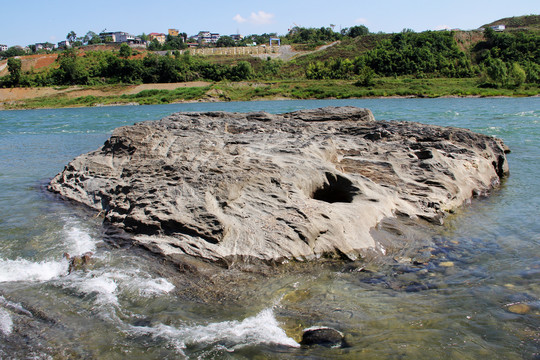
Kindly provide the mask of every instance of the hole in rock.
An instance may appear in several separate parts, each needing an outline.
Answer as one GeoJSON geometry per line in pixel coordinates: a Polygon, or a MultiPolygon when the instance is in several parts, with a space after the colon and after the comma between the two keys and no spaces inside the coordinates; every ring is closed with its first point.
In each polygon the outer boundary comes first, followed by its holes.
{"type": "Polygon", "coordinates": [[[313,199],[330,203],[351,203],[355,195],[359,194],[359,189],[353,185],[351,181],[345,177],[327,172],[325,175],[327,180],[322,186],[314,191],[312,197],[313,199]]]}

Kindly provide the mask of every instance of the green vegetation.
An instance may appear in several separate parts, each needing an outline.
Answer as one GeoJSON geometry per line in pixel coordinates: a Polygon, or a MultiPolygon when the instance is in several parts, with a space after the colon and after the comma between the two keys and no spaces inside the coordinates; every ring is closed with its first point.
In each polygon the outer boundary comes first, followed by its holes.
{"type": "Polygon", "coordinates": [[[485,41],[479,42],[473,49],[473,55],[481,70],[481,77],[480,86],[487,87],[504,87],[515,88],[521,86],[524,82],[536,84],[540,84],[540,34],[529,32],[496,33],[492,29],[488,28],[485,32],[485,41]]]}
{"type": "Polygon", "coordinates": [[[369,86],[375,76],[413,76],[417,78],[477,78],[479,87],[516,89],[526,83],[539,85],[540,71],[540,34],[523,32],[497,33],[489,28],[485,32],[485,40],[478,43],[467,52],[459,48],[453,32],[429,32],[417,33],[407,31],[387,37],[380,37],[370,49],[367,45],[362,52],[359,48],[359,42],[351,41],[334,47],[332,55],[321,59],[320,54],[304,59],[298,66],[304,70],[306,79],[358,79],[358,84],[369,86]],[[350,58],[356,47],[360,55],[350,58]]]}
{"type": "Polygon", "coordinates": [[[13,78],[0,81],[0,87],[19,85],[26,86],[50,86],[118,84],[165,83],[201,80],[219,81],[226,80],[240,81],[250,79],[254,74],[251,64],[245,61],[240,61],[235,64],[225,65],[212,63],[199,56],[191,56],[187,53],[181,55],[177,52],[173,55],[160,56],[154,53],[149,53],[143,58],[129,58],[132,49],[125,45],[118,53],[107,51],[90,51],[81,56],[75,49],[67,49],[58,56],[57,67],[45,72],[35,73],[30,72],[19,77],[17,83],[13,83],[13,78]]]}
{"type": "Polygon", "coordinates": [[[16,86],[20,83],[21,73],[22,63],[20,59],[16,58],[9,58],[7,62],[7,65],[9,73],[10,73],[8,81],[9,82],[11,86],[16,86]]]}
{"type": "Polygon", "coordinates": [[[241,101],[257,99],[286,98],[297,99],[325,99],[329,98],[342,99],[352,98],[404,96],[432,98],[444,96],[476,96],[480,97],[493,96],[530,96],[538,93],[539,87],[524,87],[520,90],[481,88],[477,86],[475,79],[449,79],[445,78],[425,79],[419,79],[408,77],[399,78],[387,77],[374,79],[371,86],[360,86],[345,80],[314,80],[294,81],[288,80],[273,82],[253,82],[248,84],[226,83],[215,84],[214,88],[219,90],[224,100],[241,101]]]}
{"type": "MultiPolygon", "coordinates": [[[[203,97],[210,87],[192,87],[178,88],[174,90],[144,90],[136,94],[128,95],[98,96],[88,95],[90,96],[72,97],[59,95],[55,96],[42,97],[26,100],[25,102],[8,105],[6,108],[11,109],[43,108],[77,107],[86,106],[103,106],[112,105],[135,104],[145,105],[154,104],[165,104],[184,101],[196,100],[203,97]]],[[[99,87],[89,87],[89,89],[102,90],[106,90],[109,88],[99,87]]]]}
{"type": "MultiPolygon", "coordinates": [[[[153,39],[148,46],[148,49],[152,51],[165,51],[169,50],[172,51],[177,50],[181,50],[187,48],[187,46],[183,40],[188,36],[184,33],[177,36],[167,35],[164,43],[162,45],[157,39],[153,39]]],[[[143,34],[140,38],[147,38],[147,36],[143,34]]]]}
{"type": "Polygon", "coordinates": [[[320,27],[320,29],[314,28],[305,28],[296,26],[292,29],[288,33],[285,38],[289,42],[295,44],[320,44],[322,45],[328,42],[339,40],[343,37],[342,34],[334,32],[331,28],[320,27]]]}
{"type": "MultiPolygon", "coordinates": [[[[23,86],[36,86],[103,85],[186,82],[203,80],[213,82],[213,86],[203,91],[198,88],[190,93],[161,92],[153,94],[145,93],[139,98],[81,98],[79,103],[90,104],[105,101],[113,103],[137,102],[142,103],[159,103],[198,99],[204,99],[208,91],[217,91],[221,100],[244,100],[281,97],[302,99],[317,98],[340,98],[394,96],[526,96],[537,95],[540,84],[540,31],[532,30],[540,21],[540,15],[512,18],[513,31],[497,32],[488,27],[484,33],[477,31],[467,32],[429,31],[418,33],[406,29],[396,34],[370,34],[366,26],[354,26],[335,33],[333,27],[311,28],[294,27],[282,40],[297,49],[317,49],[320,45],[338,42],[322,51],[315,51],[286,62],[269,58],[265,60],[249,56],[194,56],[176,51],[184,46],[185,33],[175,37],[168,36],[165,45],[155,43],[152,47],[171,50],[164,56],[150,51],[142,55],[125,44],[117,51],[80,51],[69,48],[59,55],[54,66],[40,72],[22,72],[20,62],[10,61],[8,65],[9,75],[0,79],[0,87],[23,86]]],[[[266,42],[276,34],[250,35],[241,41],[236,41],[229,37],[222,37],[216,46],[240,46],[255,42],[266,42]]],[[[61,103],[42,106],[71,106],[77,102],[71,99],[61,103]]],[[[89,32],[83,40],[88,41],[100,38],[97,34],[89,32]]],[[[66,38],[77,41],[76,33],[70,32],[66,38]]],[[[30,106],[41,106],[42,99],[30,106]]]]}
{"type": "Polygon", "coordinates": [[[462,51],[458,47],[452,32],[436,32],[428,31],[421,33],[406,32],[393,35],[390,39],[381,39],[374,48],[353,59],[338,57],[321,62],[317,61],[309,64],[306,68],[306,77],[312,79],[348,79],[356,77],[364,77],[368,74],[375,74],[379,76],[394,76],[413,75],[419,78],[428,77],[440,77],[457,78],[470,77],[475,75],[471,59],[462,51]]]}
{"type": "Polygon", "coordinates": [[[540,15],[526,15],[524,16],[519,16],[500,19],[494,22],[489,24],[483,25],[483,28],[489,28],[490,26],[501,25],[505,25],[507,29],[512,30],[517,29],[519,30],[524,29],[536,31],[540,30],[540,15]]]}
{"type": "MultiPolygon", "coordinates": [[[[492,88],[482,88],[477,86],[477,79],[469,78],[443,78],[419,79],[412,77],[377,77],[370,86],[364,86],[348,80],[295,80],[238,82],[224,81],[215,83],[211,86],[178,88],[174,90],[145,90],[133,95],[93,96],[78,97],[74,98],[63,95],[38,98],[15,103],[5,104],[6,109],[47,108],[108,105],[137,104],[162,104],[187,101],[206,101],[210,100],[233,101],[267,100],[276,99],[337,99],[360,98],[397,97],[411,97],[434,98],[444,96],[451,96],[462,97],[469,96],[482,97],[505,96],[533,96],[539,94],[539,86],[525,85],[518,89],[492,88]]],[[[111,86],[88,87],[97,90],[107,91],[111,86]]]]}
{"type": "Polygon", "coordinates": [[[7,48],[9,49],[3,52],[0,52],[0,59],[3,58],[8,58],[13,57],[26,55],[26,53],[23,48],[16,46],[12,46],[14,47],[7,48]]]}

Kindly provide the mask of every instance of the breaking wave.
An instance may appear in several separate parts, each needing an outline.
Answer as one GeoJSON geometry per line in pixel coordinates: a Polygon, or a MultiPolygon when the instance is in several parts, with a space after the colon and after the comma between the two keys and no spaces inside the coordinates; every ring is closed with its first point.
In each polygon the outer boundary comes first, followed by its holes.
{"type": "MultiPolygon", "coordinates": [[[[0,282],[8,282],[23,281],[38,282],[49,281],[58,278],[67,274],[69,267],[69,261],[63,258],[59,260],[54,259],[38,261],[35,261],[19,258],[14,260],[10,259],[0,259],[0,282]]],[[[80,227],[78,223],[68,219],[61,233],[63,241],[63,249],[72,256],[77,255],[81,255],[90,251],[95,251],[97,241],[86,231],[80,227]]],[[[62,255],[58,253],[58,258],[62,255]]]]}
{"type": "Polygon", "coordinates": [[[67,274],[69,265],[68,261],[65,258],[60,261],[51,261],[33,262],[28,260],[22,259],[11,260],[7,259],[0,259],[0,282],[31,281],[48,281],[67,274]]]}
{"type": "Polygon", "coordinates": [[[71,255],[81,255],[87,252],[91,252],[95,251],[97,241],[86,231],[79,226],[75,221],[71,220],[67,220],[63,230],[64,242],[66,247],[66,251],[71,255]]]}
{"type": "Polygon", "coordinates": [[[112,272],[110,268],[108,269],[91,271],[86,273],[76,273],[72,274],[63,282],[63,286],[71,288],[83,295],[95,296],[94,304],[99,305],[119,306],[119,295],[123,293],[134,293],[138,296],[143,297],[150,297],[163,295],[172,291],[176,287],[164,278],[152,278],[148,275],[142,274],[137,270],[129,269],[114,269],[112,272]]]}
{"type": "Polygon", "coordinates": [[[228,321],[216,323],[212,323],[204,326],[195,326],[177,327],[161,324],[151,327],[142,327],[132,326],[131,328],[134,335],[149,335],[155,338],[161,338],[166,340],[182,354],[187,345],[200,344],[218,344],[228,351],[233,351],[244,346],[256,344],[274,344],[292,347],[299,347],[299,344],[291,338],[287,336],[284,330],[280,328],[272,309],[265,309],[255,316],[246,318],[242,321],[228,321]]]}

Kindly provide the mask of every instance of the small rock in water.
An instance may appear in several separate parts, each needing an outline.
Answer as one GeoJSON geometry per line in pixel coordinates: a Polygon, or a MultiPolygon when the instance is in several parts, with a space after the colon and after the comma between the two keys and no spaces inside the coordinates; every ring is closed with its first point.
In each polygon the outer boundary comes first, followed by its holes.
{"type": "Polygon", "coordinates": [[[309,346],[312,345],[320,345],[328,347],[345,347],[346,345],[343,334],[337,330],[327,327],[315,327],[304,330],[300,344],[309,346]]]}
{"type": "Polygon", "coordinates": [[[429,283],[425,284],[418,283],[414,283],[405,287],[405,291],[408,292],[419,292],[425,290],[437,289],[437,285],[429,283]]]}
{"type": "Polygon", "coordinates": [[[519,303],[521,304],[515,304],[508,306],[507,310],[510,312],[517,314],[526,314],[530,312],[531,311],[531,307],[529,305],[519,303]]]}
{"type": "Polygon", "coordinates": [[[454,266],[454,262],[450,261],[445,261],[438,264],[442,267],[452,267],[454,266]]]}
{"type": "Polygon", "coordinates": [[[87,269],[85,268],[92,263],[92,259],[91,258],[93,254],[92,252],[87,252],[82,255],[79,255],[71,256],[67,253],[64,253],[64,257],[69,261],[69,265],[68,274],[69,274],[74,271],[87,269]]]}

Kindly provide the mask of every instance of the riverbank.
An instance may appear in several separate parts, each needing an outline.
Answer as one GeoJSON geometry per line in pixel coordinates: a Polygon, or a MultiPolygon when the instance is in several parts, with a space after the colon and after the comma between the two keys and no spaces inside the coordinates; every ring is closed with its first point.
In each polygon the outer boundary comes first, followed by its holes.
{"type": "Polygon", "coordinates": [[[291,99],[301,100],[322,99],[339,99],[401,97],[435,98],[442,97],[527,97],[540,95],[540,86],[528,85],[515,89],[507,89],[479,88],[475,78],[455,79],[443,78],[419,79],[408,77],[399,78],[376,78],[370,86],[362,86],[350,80],[293,80],[271,81],[219,82],[214,83],[201,81],[196,82],[129,85],[77,86],[72,87],[12,88],[0,89],[0,110],[20,109],[109,106],[116,105],[142,105],[193,102],[241,101],[291,99]]]}

